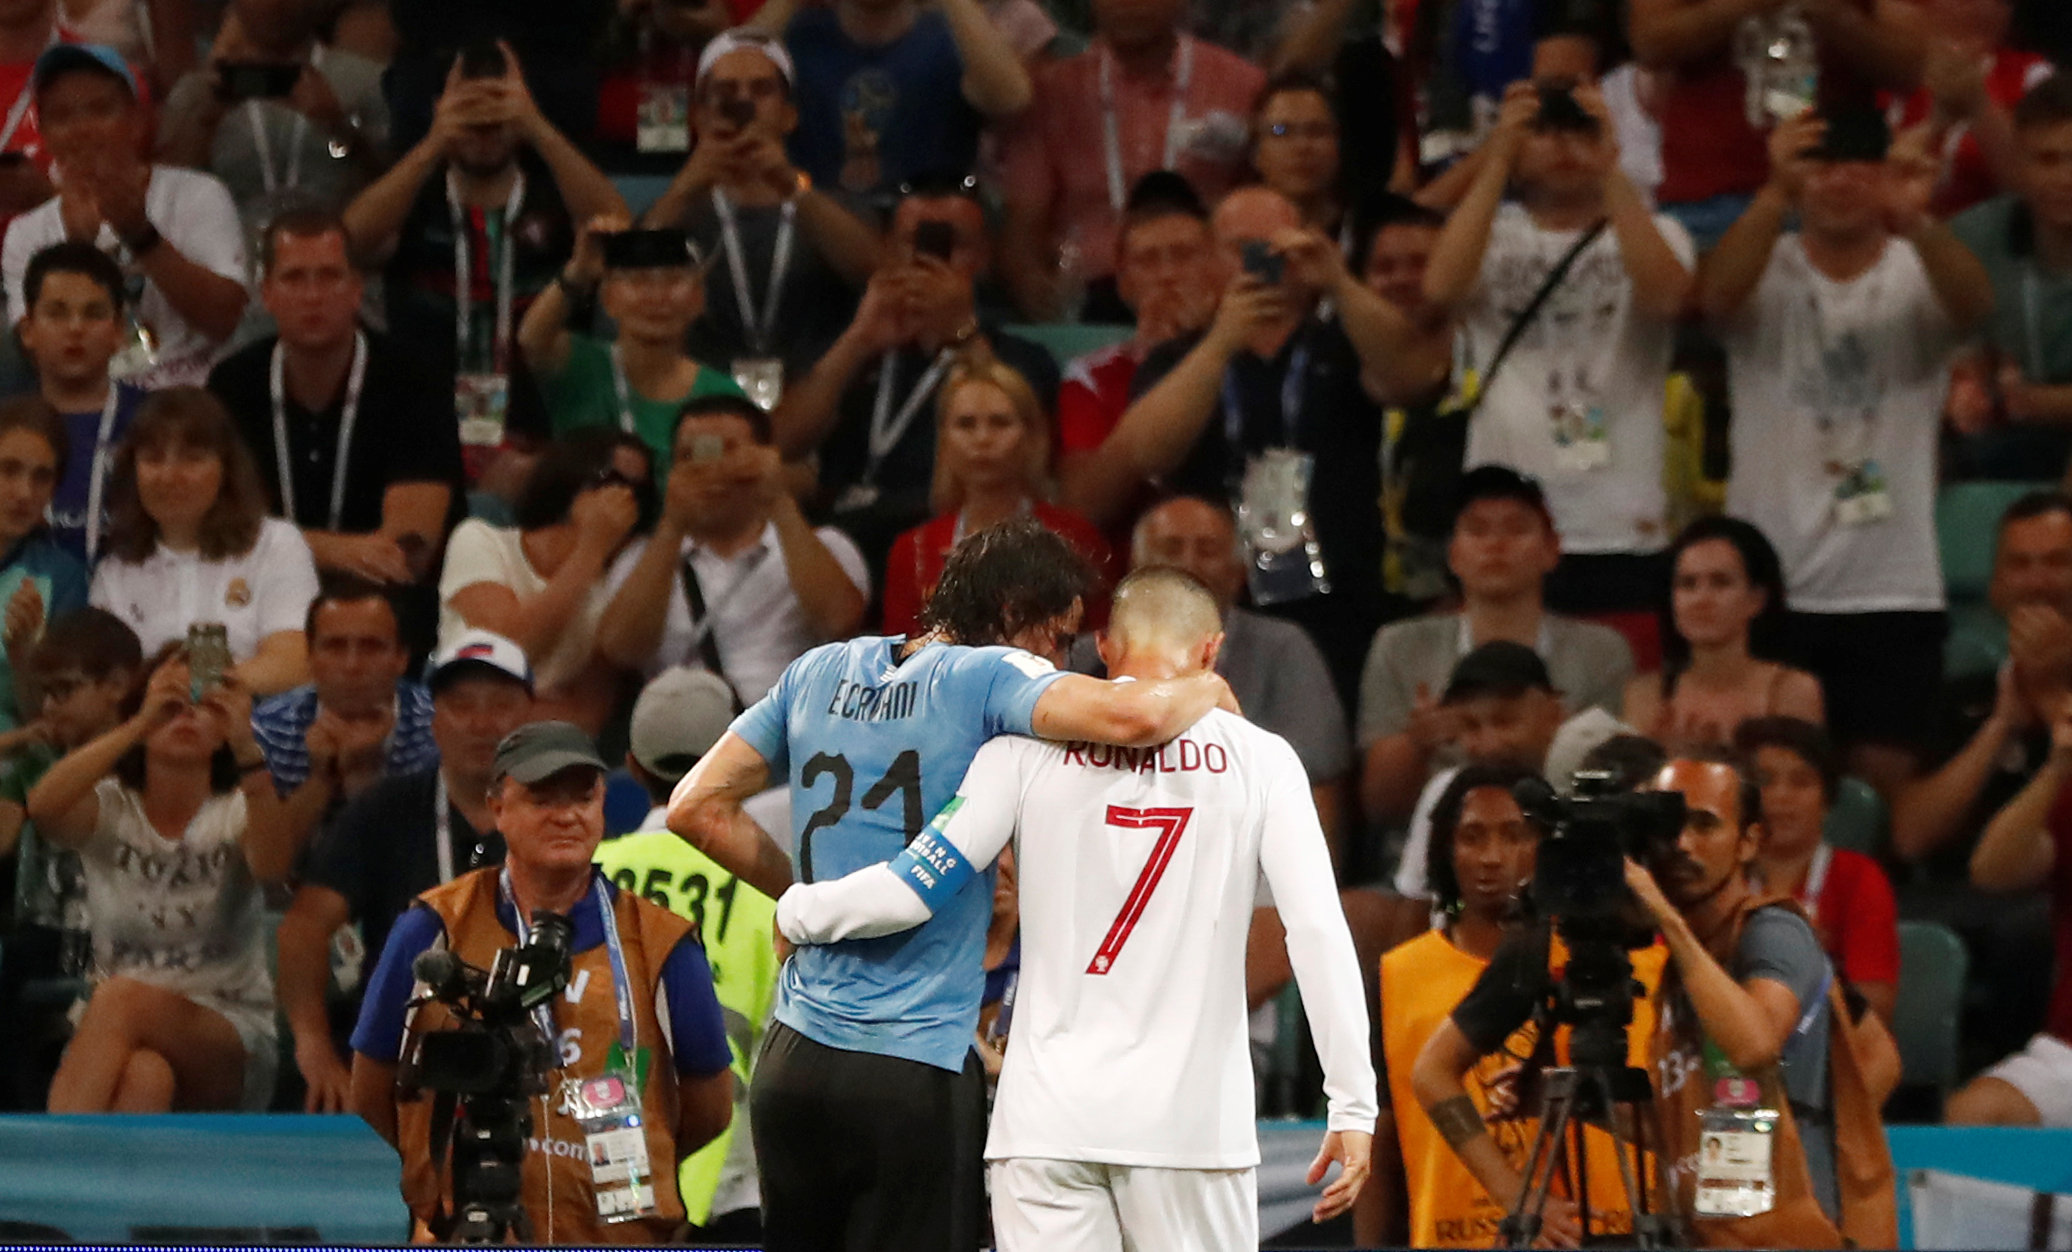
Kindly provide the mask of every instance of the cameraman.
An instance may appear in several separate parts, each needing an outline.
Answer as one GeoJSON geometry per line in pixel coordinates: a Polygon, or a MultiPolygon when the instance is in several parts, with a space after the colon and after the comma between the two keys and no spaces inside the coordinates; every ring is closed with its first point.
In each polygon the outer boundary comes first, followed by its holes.
{"type": "MultiPolygon", "coordinates": [[[[1655,1099],[1676,1193],[1670,1211],[1690,1218],[1689,1236],[1699,1246],[1841,1247],[1840,1226],[1863,1214],[1843,1213],[1838,1194],[1830,1084],[1831,970],[1811,927],[1787,899],[1757,896],[1746,877],[1761,836],[1758,793],[1751,779],[1729,760],[1672,759],[1656,777],[1655,788],[1683,795],[1688,813],[1674,850],[1664,848],[1651,870],[1627,860],[1624,878],[1668,943],[1670,963],[1652,1000],[1655,1099]],[[1758,1084],[1761,1104],[1780,1110],[1767,1150],[1774,1208],[1757,1218],[1697,1217],[1692,1208],[1702,1121],[1733,1079],[1744,1077],[1758,1084]]],[[[1414,1077],[1416,1093],[1440,1132],[1495,1197],[1514,1201],[1522,1181],[1491,1140],[1458,1078],[1492,1050],[1545,998],[1548,979],[1518,955],[1521,944],[1506,944],[1472,992],[1421,1052],[1414,1077]]],[[[1576,1233],[1550,1205],[1547,1240],[1566,1246],[1576,1233]]]]}
{"type": "Polygon", "coordinates": [[[440,947],[484,969],[518,940],[516,920],[547,909],[572,919],[573,939],[567,990],[549,1000],[559,1064],[545,1076],[547,1091],[530,1101],[533,1124],[524,1159],[521,1198],[534,1241],[545,1243],[662,1242],[683,1225],[684,1213],[676,1188],[677,1165],[728,1125],[732,1108],[731,1058],[707,962],[692,923],[611,884],[590,863],[602,835],[605,767],[587,736],[569,723],[545,722],[520,727],[498,745],[488,809],[506,843],[506,866],[481,868],[425,893],[395,925],[369,986],[353,1042],[352,1107],[401,1152],[404,1195],[418,1221],[432,1226],[453,1200],[439,1147],[430,1142],[434,1118],[430,1094],[406,1100],[397,1093],[398,1064],[429,1019],[452,1020],[443,1005],[412,1011],[407,1004],[419,991],[413,967],[420,954],[440,947]],[[654,1203],[638,1221],[604,1222],[589,1162],[602,1148],[568,1112],[568,1082],[618,1076],[637,1094],[654,1203]],[[607,906],[616,938],[608,938],[604,925],[607,906]]]}

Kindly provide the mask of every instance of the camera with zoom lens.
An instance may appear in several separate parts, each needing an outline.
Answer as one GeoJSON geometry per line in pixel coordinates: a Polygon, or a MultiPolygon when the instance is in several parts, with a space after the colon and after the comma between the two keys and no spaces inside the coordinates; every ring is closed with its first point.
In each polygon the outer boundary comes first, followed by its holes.
{"type": "Polygon", "coordinates": [[[450,1126],[435,1113],[430,1154],[436,1164],[445,1153],[450,1132],[454,1208],[445,1228],[433,1231],[445,1243],[496,1243],[513,1234],[529,1238],[522,1203],[522,1165],[533,1126],[529,1100],[548,1091],[548,1075],[557,1062],[555,1043],[536,1022],[534,1011],[568,986],[573,927],[568,917],[544,911],[534,912],[529,939],[499,952],[486,972],[445,949],[427,951],[418,957],[412,970],[423,991],[411,1001],[410,1014],[435,1001],[447,1008],[454,1022],[450,1029],[406,1034],[409,1042],[398,1068],[398,1097],[409,1101],[430,1093],[451,1106],[450,1126]]]}
{"type": "Polygon", "coordinates": [[[1624,861],[1629,857],[1653,873],[1673,862],[1687,813],[1684,797],[1675,792],[1620,793],[1611,774],[1585,771],[1574,774],[1572,796],[1564,798],[1537,777],[1517,784],[1513,794],[1527,818],[1547,832],[1538,849],[1535,872],[1527,895],[1531,912],[1550,921],[1569,953],[1549,1007],[1550,1023],[1571,1026],[1571,1055],[1577,1065],[1623,1067],[1627,1058],[1626,1030],[1632,1019],[1636,991],[1629,952],[1651,945],[1655,927],[1625,881],[1624,861]]]}

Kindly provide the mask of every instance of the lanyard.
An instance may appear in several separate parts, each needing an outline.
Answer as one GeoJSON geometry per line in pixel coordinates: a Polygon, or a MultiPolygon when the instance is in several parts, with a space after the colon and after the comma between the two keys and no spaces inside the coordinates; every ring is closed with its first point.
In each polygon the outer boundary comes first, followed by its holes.
{"type": "MultiPolygon", "coordinates": [[[[4,128],[0,128],[0,151],[6,151],[25,118],[34,99],[33,78],[33,74],[24,83],[8,112],[4,124],[4,128]]],[[[44,50],[60,45],[61,38],[58,27],[54,22],[44,50]]]]}
{"type": "Polygon", "coordinates": [[[298,187],[303,148],[308,130],[308,117],[296,111],[290,134],[288,156],[284,173],[277,177],[273,165],[270,143],[268,139],[265,115],[258,100],[248,100],[244,107],[259,164],[265,193],[270,197],[283,186],[291,190],[298,187]]]}
{"type": "MultiPolygon", "coordinates": [[[[522,169],[514,172],[512,186],[503,209],[494,288],[495,327],[490,356],[494,371],[501,373],[511,333],[515,256],[515,234],[513,226],[524,196],[525,178],[522,169]]],[[[445,183],[454,239],[456,342],[462,373],[467,373],[467,351],[472,339],[472,289],[471,254],[467,215],[460,198],[457,176],[449,169],[445,183]]]]}
{"type": "Polygon", "coordinates": [[[619,413],[619,426],[624,433],[635,434],[636,428],[630,385],[625,373],[620,345],[615,341],[608,350],[619,413]]]}
{"type": "Polygon", "coordinates": [[[945,346],[916,382],[897,412],[893,411],[891,401],[897,362],[897,351],[888,352],[882,363],[868,435],[868,461],[861,481],[874,484],[879,469],[885,459],[901,442],[922,407],[938,387],[953,357],[953,350],[945,346]]]}
{"type": "MultiPolygon", "coordinates": [[[[1306,395],[1307,373],[1310,359],[1309,346],[1305,338],[1291,352],[1281,386],[1280,401],[1281,430],[1279,446],[1295,446],[1306,395]]],[[[1243,453],[1244,417],[1232,369],[1226,369],[1222,384],[1222,394],[1226,440],[1233,453],[1243,453]]]]}
{"type": "MultiPolygon", "coordinates": [[[[335,531],[340,528],[347,476],[347,463],[363,387],[368,351],[364,334],[356,331],[353,357],[339,423],[329,502],[328,529],[335,531]]],[[[270,389],[277,470],[283,515],[291,521],[298,521],[285,410],[284,355],[282,345],[277,341],[271,356],[270,389]]]]}
{"type": "MultiPolygon", "coordinates": [[[[592,894],[598,908],[612,969],[620,1043],[629,1064],[633,1063],[637,1042],[630,983],[615,914],[603,878],[592,875],[592,894]]],[[[498,874],[502,898],[512,911],[516,936],[521,946],[529,942],[531,927],[516,905],[509,868],[507,864],[498,874]]],[[[551,1046],[556,1042],[550,999],[534,1008],[535,1020],[551,1046]]]]}
{"type": "Polygon", "coordinates": [[[694,547],[682,555],[682,565],[687,574],[699,584],[699,604],[690,604],[689,583],[685,585],[687,612],[691,619],[691,647],[700,647],[705,637],[714,631],[722,611],[738,597],[770,553],[767,541],[763,540],[739,559],[739,572],[722,595],[708,599],[703,594],[702,579],[697,579],[693,559],[697,553],[694,547]]]}
{"type": "Polygon", "coordinates": [[[734,207],[722,188],[714,188],[712,200],[720,225],[722,244],[727,254],[737,307],[751,350],[759,355],[768,353],[783,286],[791,263],[798,205],[795,199],[786,199],[780,210],[780,223],[774,243],[766,292],[767,302],[759,317],[756,312],[747,273],[744,248],[734,207]]]}
{"type": "Polygon", "coordinates": [[[1811,921],[1817,923],[1819,915],[1819,900],[1832,864],[1832,848],[1823,842],[1817,846],[1807,872],[1801,903],[1811,921]]]}
{"type": "Polygon", "coordinates": [[[92,454],[85,525],[86,550],[89,563],[96,557],[100,536],[105,478],[111,454],[111,441],[120,398],[120,384],[111,379],[108,384],[108,395],[102,410],[92,454]]]}
{"type": "Polygon", "coordinates": [[[436,773],[433,804],[438,872],[440,884],[452,881],[456,874],[452,829],[450,795],[444,774],[441,770],[436,773]]]}
{"type": "MultiPolygon", "coordinates": [[[[1105,43],[1101,46],[1098,64],[1098,84],[1103,117],[1103,131],[1109,199],[1113,210],[1119,214],[1126,207],[1127,193],[1121,150],[1120,130],[1113,81],[1114,71],[1112,54],[1105,43]]],[[[1178,158],[1181,137],[1186,121],[1186,95],[1191,78],[1194,51],[1193,40],[1184,34],[1177,37],[1176,67],[1174,73],[1173,92],[1164,140],[1161,169],[1174,169],[1178,158]]]]}

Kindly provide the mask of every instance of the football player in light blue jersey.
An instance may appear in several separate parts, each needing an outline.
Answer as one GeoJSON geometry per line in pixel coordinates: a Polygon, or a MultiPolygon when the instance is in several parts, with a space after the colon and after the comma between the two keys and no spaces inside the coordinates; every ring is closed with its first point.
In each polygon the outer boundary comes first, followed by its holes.
{"type": "MultiPolygon", "coordinates": [[[[1059,672],[1032,651],[1050,652],[1076,624],[1089,580],[1084,562],[1056,535],[1026,517],[973,535],[952,552],[915,638],[862,638],[815,649],[791,664],[770,694],[743,715],[678,788],[670,806],[669,827],[773,899],[793,882],[836,878],[897,855],[954,796],[972,757],[989,738],[1007,733],[1143,747],[1168,741],[1229,696],[1214,673],[1155,683],[1111,683],[1059,672]],[[780,774],[790,779],[794,827],[788,855],[740,807],[780,774]]],[[[993,895],[991,871],[975,878],[925,925],[882,939],[800,949],[782,970],[776,1014],[750,1094],[768,1248],[970,1252],[980,1241],[983,1209],[984,1086],[972,1045],[983,984],[982,957],[993,895]]]]}

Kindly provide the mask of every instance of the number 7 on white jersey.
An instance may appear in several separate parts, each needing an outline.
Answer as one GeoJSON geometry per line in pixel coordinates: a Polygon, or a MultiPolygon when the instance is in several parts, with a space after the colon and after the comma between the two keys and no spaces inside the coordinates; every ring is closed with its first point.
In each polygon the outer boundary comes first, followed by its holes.
{"type": "Polygon", "coordinates": [[[1157,829],[1160,833],[1143,867],[1099,948],[1085,972],[1097,976],[1107,974],[1146,907],[1191,819],[1193,808],[1136,809],[1110,805],[1107,810],[1106,825],[1126,829],[1157,829]]]}

